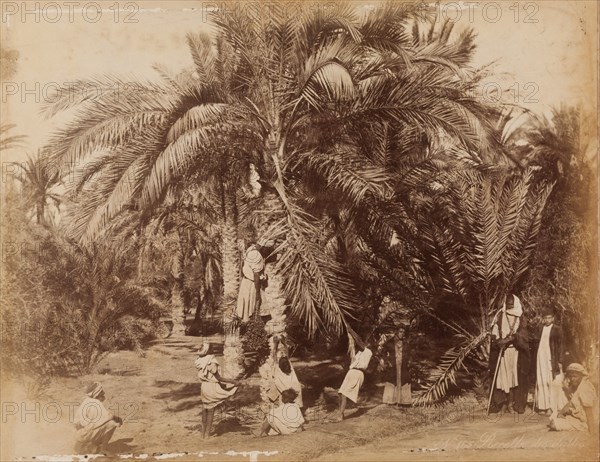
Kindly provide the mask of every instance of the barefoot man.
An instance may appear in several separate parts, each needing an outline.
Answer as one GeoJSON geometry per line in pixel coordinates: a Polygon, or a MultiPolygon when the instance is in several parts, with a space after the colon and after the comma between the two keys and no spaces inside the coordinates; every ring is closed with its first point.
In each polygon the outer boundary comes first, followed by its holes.
{"type": "Polygon", "coordinates": [[[364,373],[368,366],[372,356],[372,351],[364,345],[363,350],[356,353],[342,384],[338,392],[340,396],[340,418],[343,420],[345,416],[345,411],[347,403],[347,399],[349,399],[355,403],[357,403],[359,391],[364,381],[364,373]]]}

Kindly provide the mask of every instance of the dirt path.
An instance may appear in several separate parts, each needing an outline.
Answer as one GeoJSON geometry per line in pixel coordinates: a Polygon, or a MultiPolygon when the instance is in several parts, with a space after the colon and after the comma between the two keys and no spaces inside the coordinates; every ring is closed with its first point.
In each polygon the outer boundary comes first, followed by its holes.
{"type": "MultiPolygon", "coordinates": [[[[2,390],[2,460],[48,460],[39,455],[71,454],[74,434],[72,416],[86,383],[99,380],[106,390],[106,405],[126,422],[116,433],[109,449],[116,454],[150,454],[145,460],[235,460],[341,460],[348,461],[371,460],[537,460],[593,460],[582,457],[582,451],[588,451],[590,442],[580,435],[557,435],[546,431],[546,417],[521,416],[517,422],[513,416],[485,419],[478,402],[468,400],[443,410],[398,409],[379,404],[381,393],[375,391],[364,407],[352,410],[344,422],[331,422],[331,411],[336,405],[335,390],[329,389],[334,401],[317,400],[323,386],[339,384],[343,375],[342,367],[334,362],[294,363],[301,381],[306,382],[307,423],[305,432],[283,437],[255,438],[251,434],[262,418],[257,406],[260,401],[257,375],[248,378],[226,410],[216,415],[215,437],[205,441],[199,437],[200,421],[199,386],[193,364],[199,339],[187,337],[181,340],[173,339],[150,347],[143,358],[133,352],[119,352],[108,357],[98,367],[98,373],[78,378],[67,378],[56,381],[48,392],[50,396],[35,402],[25,399],[18,386],[5,386],[2,390]],[[169,459],[159,454],[178,453],[180,457],[169,459]]],[[[102,457],[95,461],[119,459],[102,457]]]]}
{"type": "Polygon", "coordinates": [[[518,415],[506,415],[497,420],[478,417],[462,419],[454,424],[440,425],[432,429],[382,439],[377,442],[356,447],[340,452],[328,454],[318,458],[317,461],[338,461],[342,459],[346,462],[367,460],[375,455],[377,461],[447,461],[451,460],[472,461],[557,461],[561,460],[598,461],[598,443],[586,434],[549,432],[547,428],[547,418],[531,415],[525,418],[518,415]]]}

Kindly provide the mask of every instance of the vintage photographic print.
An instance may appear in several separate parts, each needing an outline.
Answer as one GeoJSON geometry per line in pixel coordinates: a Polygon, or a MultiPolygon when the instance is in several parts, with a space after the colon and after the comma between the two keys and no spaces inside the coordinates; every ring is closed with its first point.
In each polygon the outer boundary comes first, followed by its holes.
{"type": "Polygon", "coordinates": [[[217,0],[1,1],[0,45],[1,253],[0,291],[1,460],[38,462],[129,461],[598,461],[598,5],[596,1],[467,1],[217,0]]]}

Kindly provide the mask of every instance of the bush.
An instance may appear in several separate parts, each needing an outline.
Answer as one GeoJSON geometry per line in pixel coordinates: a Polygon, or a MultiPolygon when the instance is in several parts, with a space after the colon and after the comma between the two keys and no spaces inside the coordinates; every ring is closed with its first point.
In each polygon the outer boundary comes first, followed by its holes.
{"type": "Polygon", "coordinates": [[[89,372],[108,352],[118,349],[139,349],[144,342],[154,337],[159,325],[159,319],[168,309],[156,291],[135,282],[135,248],[119,246],[106,239],[103,244],[84,248],[66,241],[49,229],[33,224],[14,208],[9,215],[4,208],[3,236],[8,244],[25,242],[20,251],[5,255],[0,273],[0,319],[2,330],[2,350],[0,356],[3,374],[30,378],[37,384],[38,392],[42,392],[50,377],[57,375],[78,375],[89,372]]]}

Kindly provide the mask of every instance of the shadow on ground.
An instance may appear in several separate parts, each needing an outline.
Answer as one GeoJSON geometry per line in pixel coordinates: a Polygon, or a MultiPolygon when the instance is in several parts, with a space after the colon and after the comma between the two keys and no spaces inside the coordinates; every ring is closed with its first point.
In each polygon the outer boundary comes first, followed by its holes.
{"type": "Polygon", "coordinates": [[[325,386],[337,390],[342,382],[345,372],[339,363],[334,361],[330,361],[315,365],[308,364],[306,365],[294,365],[295,370],[299,380],[303,386],[302,390],[304,407],[313,407],[321,397],[325,386]]]}
{"type": "Polygon", "coordinates": [[[171,388],[170,390],[154,395],[153,398],[169,403],[168,410],[171,412],[178,412],[196,408],[200,409],[201,405],[200,395],[201,387],[201,383],[182,383],[170,380],[155,380],[155,386],[162,388],[171,388]]]}

